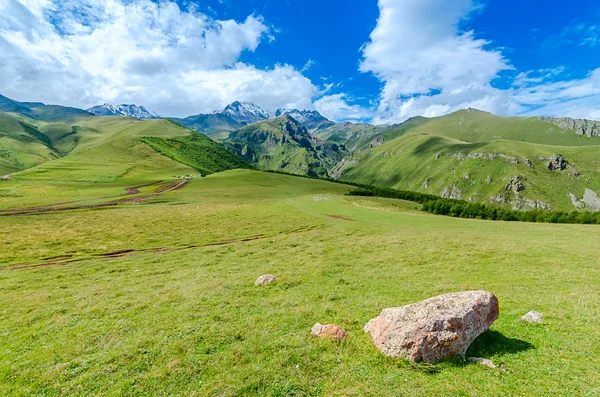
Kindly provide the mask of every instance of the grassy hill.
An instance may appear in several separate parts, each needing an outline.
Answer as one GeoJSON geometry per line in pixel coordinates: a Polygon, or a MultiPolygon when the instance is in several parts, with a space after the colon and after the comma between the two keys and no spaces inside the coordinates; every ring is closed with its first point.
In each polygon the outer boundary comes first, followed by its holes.
{"type": "Polygon", "coordinates": [[[379,135],[390,128],[386,126],[375,126],[363,123],[355,123],[348,122],[344,123],[335,124],[324,129],[318,130],[313,135],[321,140],[335,142],[341,145],[345,145],[349,151],[353,152],[363,147],[371,142],[379,135]]]}
{"type": "Polygon", "coordinates": [[[207,174],[228,170],[234,168],[252,168],[249,164],[241,158],[209,138],[199,133],[189,135],[171,138],[147,137],[140,139],[145,143],[152,147],[158,152],[178,162],[192,167],[198,171],[207,174]]]}
{"type": "Polygon", "coordinates": [[[313,137],[303,125],[287,114],[279,117],[263,121],[246,126],[231,134],[225,141],[226,147],[260,169],[267,170],[279,170],[297,174],[313,176],[328,176],[331,169],[347,154],[344,146],[333,143],[321,141],[313,137]]]}
{"type": "Polygon", "coordinates": [[[579,136],[572,130],[565,130],[541,119],[516,117],[506,118],[474,110],[463,110],[450,115],[432,119],[414,119],[379,135],[377,145],[364,151],[358,151],[346,159],[339,173],[341,179],[356,182],[456,197],[477,202],[487,202],[521,209],[536,208],[574,209],[570,194],[581,199],[587,189],[600,193],[600,161],[597,155],[600,145],[600,139],[579,136]],[[560,154],[570,163],[564,170],[552,171],[546,169],[551,157],[560,154]],[[525,188],[516,194],[507,185],[515,176],[525,188]]]}
{"type": "Polygon", "coordinates": [[[53,146],[51,140],[32,125],[26,122],[21,121],[17,118],[5,113],[0,113],[0,176],[32,167],[57,158],[61,155],[53,146]]]}
{"type": "MultiPolygon", "coordinates": [[[[600,294],[598,226],[506,223],[448,218],[415,211],[415,204],[393,200],[345,196],[350,187],[328,182],[238,169],[195,179],[182,188],[136,205],[128,203],[113,207],[1,217],[0,284],[0,331],[0,396],[27,395],[350,396],[517,396],[593,396],[600,387],[600,338],[598,326],[600,294]],[[501,368],[496,370],[459,360],[432,366],[418,365],[381,356],[362,327],[385,308],[404,305],[443,293],[482,288],[497,294],[502,312],[490,330],[475,341],[466,355],[490,359],[501,368]],[[315,322],[339,324],[350,336],[341,344],[309,335],[315,322]],[[527,324],[517,320],[531,309],[544,313],[544,325],[527,324]],[[281,281],[265,288],[254,287],[254,279],[265,273],[275,274],[281,281]]],[[[37,181],[13,180],[0,187],[15,192],[11,207],[47,204],[46,200],[65,201],[66,182],[61,190],[40,194],[37,181]]],[[[80,195],[107,194],[95,185],[79,184],[80,195]]],[[[118,181],[109,184],[116,194],[123,194],[127,186],[118,181]]],[[[155,187],[139,187],[142,192],[155,187]]]]}
{"type": "Polygon", "coordinates": [[[228,137],[230,133],[242,128],[244,125],[235,121],[231,117],[218,113],[214,114],[202,114],[181,119],[174,118],[175,121],[189,128],[202,133],[218,141],[222,141],[228,137]]]}

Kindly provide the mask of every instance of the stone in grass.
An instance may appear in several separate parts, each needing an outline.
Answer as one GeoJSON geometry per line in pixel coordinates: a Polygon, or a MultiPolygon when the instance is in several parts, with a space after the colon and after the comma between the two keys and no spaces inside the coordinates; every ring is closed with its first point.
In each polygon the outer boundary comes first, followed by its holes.
{"type": "Polygon", "coordinates": [[[279,279],[273,275],[269,274],[267,274],[259,277],[255,282],[255,286],[262,286],[270,284],[277,281],[279,279]]]}
{"type": "Polygon", "coordinates": [[[317,323],[312,328],[311,334],[318,336],[322,338],[326,338],[338,340],[342,340],[346,338],[347,334],[342,328],[334,324],[324,325],[317,323]]]}
{"type": "Polygon", "coordinates": [[[542,324],[543,320],[543,315],[540,313],[536,311],[530,311],[522,317],[521,317],[520,321],[536,324],[542,324]]]}
{"type": "Polygon", "coordinates": [[[433,363],[457,356],[463,356],[472,342],[480,335],[487,330],[490,326],[499,316],[499,309],[497,297],[488,291],[468,291],[442,295],[417,303],[401,307],[384,309],[378,317],[371,320],[365,327],[365,332],[370,333],[372,339],[377,348],[387,356],[396,358],[401,357],[416,362],[426,362],[433,363]]]}
{"type": "Polygon", "coordinates": [[[491,360],[483,358],[474,357],[470,357],[467,359],[469,362],[476,363],[488,367],[492,369],[496,369],[497,367],[491,360]]]}

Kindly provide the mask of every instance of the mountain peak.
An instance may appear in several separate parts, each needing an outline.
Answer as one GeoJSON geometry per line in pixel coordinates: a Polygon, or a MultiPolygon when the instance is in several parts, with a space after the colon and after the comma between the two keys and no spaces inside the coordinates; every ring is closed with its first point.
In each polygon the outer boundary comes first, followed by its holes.
{"type": "Polygon", "coordinates": [[[219,113],[228,116],[237,122],[244,124],[250,124],[273,117],[271,113],[252,103],[236,101],[225,107],[223,111],[214,113],[219,113]]]}
{"type": "Polygon", "coordinates": [[[308,110],[288,109],[286,110],[282,109],[278,109],[275,114],[277,116],[285,115],[289,115],[302,124],[309,130],[312,131],[329,127],[335,124],[323,116],[316,110],[308,110]]]}
{"type": "Polygon", "coordinates": [[[148,111],[144,106],[138,106],[134,104],[123,104],[116,106],[106,103],[87,109],[87,111],[94,114],[98,116],[125,116],[140,119],[157,119],[161,118],[157,113],[148,111]]]}

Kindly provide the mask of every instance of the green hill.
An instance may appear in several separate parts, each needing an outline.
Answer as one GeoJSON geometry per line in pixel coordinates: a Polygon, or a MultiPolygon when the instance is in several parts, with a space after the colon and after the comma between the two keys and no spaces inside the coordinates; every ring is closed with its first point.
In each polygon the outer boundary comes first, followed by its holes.
{"type": "Polygon", "coordinates": [[[214,114],[203,114],[189,117],[182,119],[172,119],[175,121],[189,128],[202,133],[216,140],[220,141],[226,139],[230,133],[235,131],[243,127],[243,124],[237,122],[230,117],[219,113],[214,114]]]}
{"type": "Polygon", "coordinates": [[[311,135],[303,125],[287,114],[279,117],[252,124],[232,133],[225,141],[226,147],[260,169],[267,170],[279,170],[297,174],[313,176],[328,176],[330,171],[347,153],[345,146],[334,143],[321,141],[311,135]]]}
{"type": "Polygon", "coordinates": [[[209,138],[199,133],[195,133],[190,135],[171,138],[149,137],[141,138],[142,142],[146,143],[160,153],[178,162],[189,166],[204,174],[208,174],[227,170],[235,168],[244,169],[251,168],[250,164],[241,158],[209,138]]]}
{"type": "MultiPolygon", "coordinates": [[[[580,136],[573,130],[566,130],[539,118],[510,117],[506,118],[475,110],[465,110],[434,119],[413,119],[380,135],[378,145],[361,152],[356,152],[345,160],[338,175],[343,180],[416,191],[508,206],[519,209],[537,208],[574,209],[587,190],[600,193],[600,159],[597,154],[600,149],[600,139],[580,136]],[[547,170],[550,158],[561,154],[568,163],[562,170],[547,170]]],[[[593,208],[593,196],[587,207],[593,208]]]]}
{"type": "Polygon", "coordinates": [[[17,118],[5,113],[0,113],[0,176],[36,166],[50,160],[56,159],[60,156],[58,152],[53,146],[51,140],[32,125],[28,123],[21,121],[17,118]]]}
{"type": "MultiPolygon", "coordinates": [[[[142,121],[126,117],[99,117],[68,111],[51,122],[50,112],[44,121],[14,113],[0,113],[0,175],[18,172],[14,178],[31,180],[104,182],[122,180],[134,180],[146,176],[150,178],[170,178],[174,175],[196,174],[196,170],[206,174],[234,168],[249,168],[248,164],[240,158],[209,138],[196,133],[170,120],[163,119],[142,121]]],[[[56,110],[50,107],[49,112],[56,110]]]]}
{"type": "Polygon", "coordinates": [[[387,126],[375,126],[371,124],[346,122],[333,125],[321,130],[315,131],[314,136],[322,140],[327,141],[335,142],[339,144],[344,145],[351,151],[359,149],[373,141],[378,136],[390,128],[387,126]]]}

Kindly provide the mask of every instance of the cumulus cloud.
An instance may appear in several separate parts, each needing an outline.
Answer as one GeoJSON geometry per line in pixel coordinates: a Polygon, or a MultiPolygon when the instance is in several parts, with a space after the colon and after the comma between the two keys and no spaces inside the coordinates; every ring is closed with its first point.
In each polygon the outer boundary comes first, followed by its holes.
{"type": "Polygon", "coordinates": [[[128,102],[142,104],[164,115],[179,116],[211,111],[235,100],[248,100],[267,108],[290,106],[312,107],[311,102],[318,89],[298,71],[288,65],[276,65],[269,69],[260,69],[238,61],[243,51],[255,51],[261,42],[272,39],[268,28],[260,16],[249,15],[244,21],[216,20],[193,9],[183,10],[173,1],[77,0],[5,0],[0,3],[0,84],[4,94],[22,100],[36,100],[80,107],[96,105],[100,102],[128,102]]]}
{"type": "MultiPolygon", "coordinates": [[[[480,3],[473,0],[379,0],[380,16],[367,44],[362,49],[363,58],[360,64],[360,71],[374,74],[383,84],[379,99],[379,105],[373,121],[377,123],[399,122],[416,115],[431,117],[443,115],[463,108],[474,107],[501,115],[532,114],[564,115],[576,117],[597,117],[600,100],[599,74],[596,70],[583,80],[559,80],[563,68],[518,73],[510,89],[496,89],[492,84],[502,71],[515,70],[509,60],[489,41],[478,38],[477,32],[460,30],[461,23],[473,17],[481,7],[480,3]]],[[[585,45],[592,46],[594,39],[594,30],[586,27],[585,45]]]]}
{"type": "Polygon", "coordinates": [[[336,94],[326,95],[314,102],[315,107],[322,115],[331,120],[369,121],[373,116],[372,110],[364,108],[359,105],[354,105],[350,104],[351,100],[348,95],[344,93],[336,94]]]}

